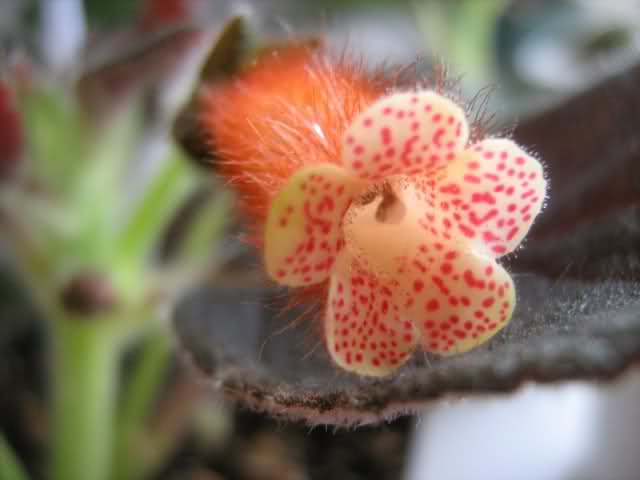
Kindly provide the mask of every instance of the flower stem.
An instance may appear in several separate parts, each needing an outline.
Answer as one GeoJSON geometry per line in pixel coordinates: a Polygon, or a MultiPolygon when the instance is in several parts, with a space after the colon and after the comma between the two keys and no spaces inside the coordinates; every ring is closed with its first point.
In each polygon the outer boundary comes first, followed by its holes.
{"type": "Polygon", "coordinates": [[[118,362],[120,346],[119,336],[113,326],[110,318],[87,318],[61,315],[52,322],[53,348],[53,433],[52,444],[53,480],[106,480],[110,475],[112,450],[113,422],[118,376],[118,362]]]}

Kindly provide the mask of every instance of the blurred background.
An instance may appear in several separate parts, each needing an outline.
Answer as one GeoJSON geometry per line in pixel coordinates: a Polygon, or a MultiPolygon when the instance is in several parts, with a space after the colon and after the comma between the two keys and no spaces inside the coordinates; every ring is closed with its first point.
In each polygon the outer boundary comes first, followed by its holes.
{"type": "MultiPolygon", "coordinates": [[[[490,90],[489,109],[506,129],[636,65],[640,56],[640,5],[634,0],[330,0],[324,2],[295,0],[0,0],[0,433],[0,479],[118,480],[149,479],[440,479],[444,478],[639,479],[640,385],[634,375],[607,391],[582,384],[559,387],[526,388],[510,398],[451,401],[429,408],[422,419],[411,417],[350,430],[290,424],[226,403],[219,393],[201,383],[181,352],[170,325],[173,313],[186,294],[202,284],[214,289],[262,288],[257,261],[238,238],[238,223],[233,214],[233,197],[189,146],[194,93],[199,83],[228,75],[237,51],[300,38],[320,38],[337,54],[346,48],[370,65],[413,65],[421,73],[444,61],[467,97],[490,90]]],[[[264,307],[238,309],[238,300],[220,294],[220,314],[253,315],[259,323],[264,307]]]]}

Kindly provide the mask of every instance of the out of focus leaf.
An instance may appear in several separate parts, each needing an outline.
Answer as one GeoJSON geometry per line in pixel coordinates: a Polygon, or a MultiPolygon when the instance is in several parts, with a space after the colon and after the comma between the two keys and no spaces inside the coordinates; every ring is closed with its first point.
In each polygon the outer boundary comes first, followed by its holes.
{"type": "Polygon", "coordinates": [[[446,59],[457,71],[461,72],[476,85],[484,85],[492,81],[495,49],[494,45],[497,20],[507,4],[507,0],[484,1],[468,0],[461,0],[450,2],[444,2],[437,0],[412,1],[416,11],[418,20],[432,54],[446,59]]]}
{"type": "Polygon", "coordinates": [[[197,210],[183,235],[176,258],[185,269],[198,269],[207,264],[226,224],[231,203],[230,194],[225,192],[216,194],[213,198],[209,198],[203,206],[197,210]]]}
{"type": "Polygon", "coordinates": [[[118,235],[114,251],[116,261],[124,265],[128,264],[138,266],[140,261],[148,260],[145,254],[149,253],[156,242],[161,231],[165,228],[176,208],[193,188],[196,178],[180,150],[174,147],[146,190],[140,197],[124,227],[118,235]]]}
{"type": "Polygon", "coordinates": [[[131,158],[134,139],[140,128],[140,116],[137,108],[128,108],[112,119],[92,146],[90,154],[84,161],[77,162],[75,175],[79,177],[76,188],[72,192],[69,203],[79,227],[77,236],[71,240],[73,256],[78,265],[94,265],[107,266],[113,246],[115,232],[114,227],[117,221],[116,216],[122,201],[118,192],[122,190],[121,184],[124,180],[124,166],[131,158]]]}
{"type": "Polygon", "coordinates": [[[120,48],[93,59],[77,83],[77,91],[84,107],[93,114],[102,114],[127,101],[131,95],[143,89],[154,86],[170,77],[184,60],[186,53],[197,46],[203,32],[191,26],[173,28],[145,36],[133,31],[122,37],[120,48]]]}
{"type": "Polygon", "coordinates": [[[2,434],[0,434],[0,477],[4,480],[28,480],[29,477],[23,468],[14,452],[2,434]]]}
{"type": "Polygon", "coordinates": [[[222,32],[213,46],[203,65],[199,79],[202,82],[212,81],[220,77],[229,76],[235,73],[246,58],[250,47],[250,33],[245,21],[242,17],[235,17],[228,21],[222,32]]]}
{"type": "Polygon", "coordinates": [[[235,17],[228,22],[222,32],[214,42],[203,64],[200,74],[197,79],[191,97],[174,122],[173,133],[178,142],[193,159],[204,164],[210,155],[210,150],[199,127],[197,112],[198,92],[201,86],[229,76],[238,70],[246,59],[251,48],[251,38],[245,21],[240,17],[235,17]]]}
{"type": "Polygon", "coordinates": [[[153,402],[162,383],[166,379],[167,369],[171,358],[172,348],[170,337],[167,332],[158,330],[150,333],[143,341],[143,345],[130,377],[123,391],[116,433],[114,470],[113,478],[119,480],[134,480],[142,477],[139,473],[147,468],[147,460],[144,454],[144,449],[140,448],[140,434],[145,431],[146,423],[153,406],[153,402]]]}
{"type": "Polygon", "coordinates": [[[91,23],[103,27],[112,27],[125,22],[132,17],[135,12],[140,9],[141,0],[112,0],[108,1],[100,0],[85,0],[85,10],[88,18],[91,23]]]}
{"type": "Polygon", "coordinates": [[[23,109],[25,116],[27,137],[31,151],[31,155],[36,176],[51,186],[73,188],[72,183],[76,177],[75,172],[78,164],[86,156],[88,135],[86,124],[82,115],[72,102],[61,92],[36,88],[23,98],[23,109]]]}

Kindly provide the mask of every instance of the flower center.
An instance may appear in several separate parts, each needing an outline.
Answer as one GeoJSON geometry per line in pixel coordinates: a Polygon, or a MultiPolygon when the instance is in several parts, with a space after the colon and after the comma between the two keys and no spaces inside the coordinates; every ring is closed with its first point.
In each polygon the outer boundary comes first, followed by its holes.
{"type": "Polygon", "coordinates": [[[345,216],[343,226],[347,248],[358,260],[362,266],[379,275],[385,275],[396,270],[400,260],[413,250],[424,234],[424,230],[419,226],[418,215],[422,210],[417,202],[415,187],[404,179],[398,177],[377,185],[365,194],[349,208],[345,216]]]}
{"type": "Polygon", "coordinates": [[[373,217],[377,223],[386,224],[397,224],[402,222],[406,214],[406,207],[399,194],[394,190],[394,186],[387,180],[382,183],[376,184],[375,186],[364,193],[356,204],[356,208],[360,207],[373,212],[373,217]]]}
{"type": "Polygon", "coordinates": [[[379,223],[396,224],[402,222],[402,221],[406,214],[406,208],[404,204],[394,191],[390,184],[388,182],[384,182],[380,192],[382,199],[378,205],[375,214],[375,218],[379,223]]]}

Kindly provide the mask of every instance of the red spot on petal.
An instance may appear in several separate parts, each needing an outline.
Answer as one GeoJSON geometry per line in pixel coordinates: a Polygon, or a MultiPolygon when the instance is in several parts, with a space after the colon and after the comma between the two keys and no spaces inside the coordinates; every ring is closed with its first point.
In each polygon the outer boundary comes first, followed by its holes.
{"type": "Polygon", "coordinates": [[[384,145],[388,145],[391,143],[392,139],[391,129],[387,127],[383,127],[380,132],[382,142],[384,145]]]}
{"type": "Polygon", "coordinates": [[[443,263],[440,269],[442,273],[446,275],[451,273],[453,269],[452,265],[449,263],[443,263]]]}
{"type": "Polygon", "coordinates": [[[456,195],[460,193],[460,188],[458,185],[454,184],[450,184],[440,188],[440,192],[443,193],[454,194],[456,195]]]}
{"type": "Polygon", "coordinates": [[[485,299],[484,299],[482,303],[482,304],[485,308],[489,308],[490,307],[495,303],[495,299],[493,297],[489,297],[485,299]]]}
{"type": "Polygon", "coordinates": [[[481,178],[477,176],[468,174],[463,177],[466,182],[469,183],[473,184],[477,184],[481,183],[481,178]]]}
{"type": "Polygon", "coordinates": [[[467,335],[466,332],[465,332],[461,330],[454,330],[453,333],[457,338],[462,339],[466,338],[467,335]]]}
{"type": "Polygon", "coordinates": [[[426,307],[427,311],[433,312],[438,310],[440,305],[437,299],[432,299],[427,302],[426,307]]]}

